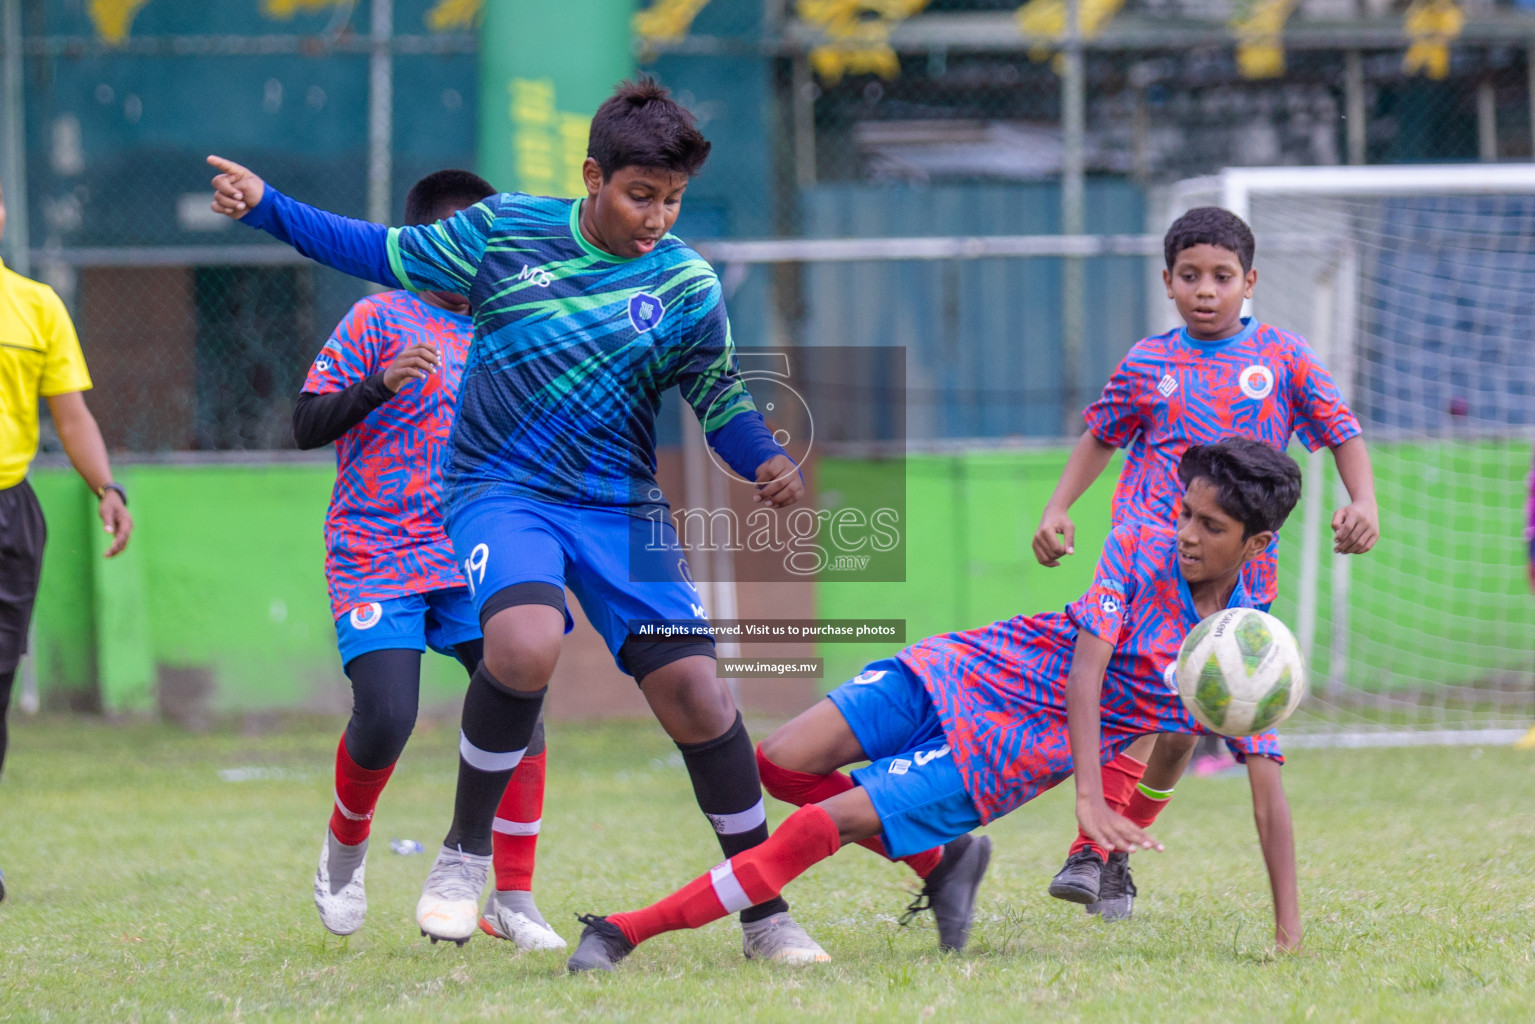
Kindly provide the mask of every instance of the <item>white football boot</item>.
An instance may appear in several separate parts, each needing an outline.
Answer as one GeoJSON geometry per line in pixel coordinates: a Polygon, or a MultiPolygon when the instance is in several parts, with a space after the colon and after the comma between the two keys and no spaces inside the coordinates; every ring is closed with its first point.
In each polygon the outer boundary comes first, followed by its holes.
{"type": "Polygon", "coordinates": [[[328,828],[314,879],[314,899],[322,923],[327,930],[338,936],[347,936],[357,931],[363,923],[367,912],[367,902],[364,883],[367,840],[355,846],[342,845],[328,828]]]}
{"type": "Polygon", "coordinates": [[[532,951],[561,950],[567,948],[567,942],[555,932],[541,916],[530,892],[515,890],[494,890],[487,900],[479,924],[482,931],[494,937],[511,941],[521,950],[532,951]]]}
{"type": "Polygon", "coordinates": [[[828,963],[832,957],[786,912],[779,912],[761,920],[752,922],[742,922],[743,952],[747,958],[790,964],[828,963]]]}
{"type": "Polygon", "coordinates": [[[416,920],[423,935],[434,941],[453,941],[461,946],[473,936],[479,916],[479,898],[488,877],[492,861],[490,856],[471,855],[445,846],[439,853],[427,878],[416,911],[416,920]]]}

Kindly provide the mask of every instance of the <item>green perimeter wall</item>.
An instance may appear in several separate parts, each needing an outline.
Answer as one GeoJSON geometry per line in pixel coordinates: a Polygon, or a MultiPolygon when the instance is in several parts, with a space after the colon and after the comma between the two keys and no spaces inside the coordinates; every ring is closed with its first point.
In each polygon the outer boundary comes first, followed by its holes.
{"type": "MultiPolygon", "coordinates": [[[[128,551],[110,562],[101,558],[105,540],[86,487],[71,471],[38,469],[31,476],[49,522],[49,537],[35,627],[39,689],[45,706],[96,707],[114,711],[152,710],[159,679],[217,712],[300,707],[334,709],[349,706],[350,695],[336,652],[324,575],[323,519],[334,476],[333,465],[319,462],[204,466],[145,465],[122,467],[117,475],[130,493],[136,529],[128,551]]],[[[462,692],[462,669],[444,658],[423,660],[423,703],[452,699],[462,692]]]]}
{"type": "MultiPolygon", "coordinates": [[[[37,670],[45,706],[153,710],[157,683],[196,695],[201,685],[210,710],[235,711],[290,707],[345,708],[349,696],[336,653],[324,582],[322,521],[333,477],[330,463],[306,462],[245,465],[138,465],[121,469],[138,526],[128,553],[107,563],[99,557],[105,541],[84,485],[66,469],[37,469],[32,478],[48,517],[50,536],[36,621],[37,670]]],[[[1377,445],[1374,450],[1383,514],[1383,540],[1372,554],[1352,561],[1350,683],[1367,687],[1428,681],[1470,681],[1535,665],[1535,605],[1527,591],[1520,528],[1528,443],[1487,442],[1438,445],[1377,445]]],[[[1065,461],[1064,448],[911,456],[907,463],[907,581],[903,583],[821,583],[816,592],[817,615],[830,618],[905,618],[909,641],[1026,612],[1059,609],[1085,589],[1107,527],[1114,466],[1075,507],[1078,553],[1053,570],[1037,566],[1028,547],[1039,515],[1065,461]]],[[[828,688],[853,675],[867,661],[893,653],[890,645],[822,645],[828,688]]],[[[1285,534],[1277,614],[1293,622],[1300,550],[1298,518],[1285,534]]],[[[462,689],[462,671],[446,659],[425,658],[423,702],[452,700],[462,689]]],[[[823,461],[821,485],[846,490],[883,467],[823,461]]],[[[1315,668],[1326,669],[1330,571],[1324,557],[1315,668]]],[[[1327,516],[1334,508],[1330,467],[1327,516]]]]}

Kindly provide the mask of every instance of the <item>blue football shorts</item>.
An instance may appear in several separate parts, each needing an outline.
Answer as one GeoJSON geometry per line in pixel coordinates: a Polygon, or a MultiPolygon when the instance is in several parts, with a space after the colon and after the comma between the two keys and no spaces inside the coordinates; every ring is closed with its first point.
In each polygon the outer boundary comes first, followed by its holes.
{"type": "Polygon", "coordinates": [[[468,589],[464,587],[453,587],[357,605],[336,620],[337,641],[343,666],[361,654],[384,649],[410,649],[424,651],[428,648],[453,657],[455,644],[481,638],[481,632],[468,589]]]}
{"type": "MultiPolygon", "coordinates": [[[[541,582],[572,590],[621,670],[632,676],[637,674],[624,658],[623,646],[645,623],[662,621],[707,628],[707,616],[671,522],[637,517],[616,509],[568,506],[522,498],[489,496],[477,499],[449,516],[445,527],[470,588],[477,620],[482,609],[497,593],[518,584],[541,582]]],[[[694,640],[694,651],[701,639],[711,649],[713,640],[705,635],[694,640]]],[[[567,633],[573,627],[568,607],[565,611],[567,633]]]]}
{"type": "Polygon", "coordinates": [[[938,846],[980,827],[980,816],[966,790],[935,708],[920,678],[895,658],[871,662],[860,675],[829,693],[829,698],[842,714],[871,763],[852,772],[853,781],[864,788],[881,820],[883,840],[891,857],[901,858],[938,846]]]}

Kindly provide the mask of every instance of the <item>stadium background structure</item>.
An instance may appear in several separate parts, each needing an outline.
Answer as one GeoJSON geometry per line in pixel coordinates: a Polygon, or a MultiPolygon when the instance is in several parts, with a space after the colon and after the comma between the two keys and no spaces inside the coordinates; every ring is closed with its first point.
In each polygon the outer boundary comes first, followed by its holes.
{"type": "MultiPolygon", "coordinates": [[[[1284,32],[1281,74],[1257,78],[1228,24],[1245,6],[1134,0],[1078,40],[1021,32],[1013,0],[935,0],[886,25],[893,78],[825,59],[831,34],[794,3],[712,0],[679,35],[638,40],[639,60],[699,113],[716,154],[690,194],[678,232],[721,260],[739,342],[901,344],[907,347],[908,583],[740,592],[742,616],[756,603],[822,615],[887,614],[908,619],[910,638],[1066,601],[1091,572],[1087,522],[1078,563],[1049,574],[1028,561],[1026,539],[1064,454],[1055,443],[1127,346],[1162,322],[1155,247],[1175,181],[1229,164],[1369,164],[1530,159],[1534,15],[1502,3],[1467,4],[1442,68],[1404,69],[1414,38],[1400,5],[1299,3],[1284,32]],[[762,261],[742,257],[745,240],[914,238],[907,260],[762,261]],[[1034,254],[988,255],[1004,238],[1034,238],[1034,254]]],[[[562,90],[494,79],[483,43],[507,25],[444,17],[477,6],[418,0],[299,4],[265,0],[207,8],[178,0],[77,7],[3,0],[6,141],[0,164],[13,205],[5,258],[53,283],[72,306],[98,386],[91,398],[146,520],[141,544],[122,566],[97,566],[77,495],[44,464],[35,475],[54,527],[30,679],[42,704],[182,714],[333,704],[345,690],[330,650],[319,575],[319,525],[330,465],[286,452],[289,402],[324,331],[361,292],[355,284],[211,223],[199,210],[209,148],[246,153],[289,192],[345,213],[392,219],[411,180],[436,166],[484,164],[487,105],[512,96],[542,162],[509,162],[510,185],[556,191],[573,118],[562,90]],[[250,112],[235,138],[224,108],[250,112]]],[[[1489,480],[1523,475],[1531,426],[1529,402],[1428,458],[1407,440],[1379,448],[1379,473],[1408,492],[1447,488],[1468,557],[1436,568],[1411,621],[1465,630],[1464,594],[1522,608],[1516,515],[1487,500],[1489,480]]],[[[1494,678],[1500,716],[1524,715],[1535,687],[1535,656],[1500,642],[1465,644],[1467,665],[1494,678]]],[[[1396,582],[1414,577],[1414,531],[1441,528],[1430,516],[1385,509],[1388,541],[1374,556],[1396,582]]],[[[1354,590],[1354,620],[1387,632],[1400,618],[1391,593],[1354,590]]],[[[831,684],[873,651],[826,644],[831,684]]],[[[774,683],[742,691],[769,704],[808,698],[774,683]]],[[[626,32],[592,43],[630,69],[626,32]]],[[[685,433],[668,413],[661,440],[678,459],[685,433]]],[[[866,468],[852,458],[824,468],[854,481],[866,468]]],[[[591,0],[621,26],[630,5],[591,0]]],[[[631,711],[617,690],[590,703],[631,711]]]]}

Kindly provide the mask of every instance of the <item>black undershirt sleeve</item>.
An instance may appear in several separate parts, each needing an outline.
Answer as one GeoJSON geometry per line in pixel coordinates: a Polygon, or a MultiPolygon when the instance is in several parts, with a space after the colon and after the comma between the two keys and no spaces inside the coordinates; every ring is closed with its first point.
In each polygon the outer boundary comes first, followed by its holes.
{"type": "Polygon", "coordinates": [[[300,393],[293,411],[293,434],[299,449],[313,449],[335,441],[374,410],[395,396],[384,383],[384,372],[380,371],[338,392],[324,394],[300,393]]]}

